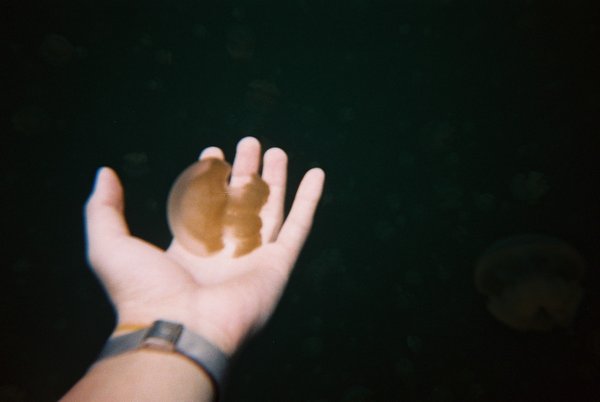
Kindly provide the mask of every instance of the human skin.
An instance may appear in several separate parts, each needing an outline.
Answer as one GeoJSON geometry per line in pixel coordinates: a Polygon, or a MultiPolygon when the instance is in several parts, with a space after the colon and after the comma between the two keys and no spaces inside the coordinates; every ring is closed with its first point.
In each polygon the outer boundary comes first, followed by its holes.
{"type": "MultiPolygon", "coordinates": [[[[234,353],[248,336],[261,328],[271,316],[309,233],[324,183],[324,172],[318,168],[310,169],[301,181],[288,216],[284,220],[284,203],[287,175],[287,156],[281,149],[272,148],[263,155],[261,177],[269,185],[269,196],[260,213],[262,244],[249,253],[237,258],[225,249],[208,256],[198,256],[185,249],[175,238],[166,251],[130,234],[124,215],[123,189],[115,172],[108,168],[99,169],[94,188],[85,209],[88,260],[92,268],[104,286],[116,311],[117,324],[113,335],[128,332],[117,329],[132,326],[146,327],[158,319],[176,321],[205,338],[230,356],[234,353]]],[[[206,373],[188,359],[179,355],[146,350],[139,350],[97,362],[79,382],[64,397],[64,401],[87,400],[186,400],[211,400],[214,391],[206,373]]],[[[261,154],[260,144],[255,138],[246,137],[238,143],[229,186],[233,190],[244,185],[253,174],[259,173],[261,154]]],[[[210,147],[203,151],[200,158],[224,158],[221,149],[210,147]]]]}

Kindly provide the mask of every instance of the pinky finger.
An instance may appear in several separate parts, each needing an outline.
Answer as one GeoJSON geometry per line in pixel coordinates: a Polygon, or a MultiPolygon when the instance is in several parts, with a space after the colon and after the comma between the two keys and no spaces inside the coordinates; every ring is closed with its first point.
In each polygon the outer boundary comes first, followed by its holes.
{"type": "Polygon", "coordinates": [[[276,241],[283,246],[291,253],[292,262],[296,259],[310,231],[317,205],[320,199],[322,193],[325,176],[324,170],[318,168],[314,168],[307,172],[301,182],[295,197],[291,210],[284,223],[276,241]]]}

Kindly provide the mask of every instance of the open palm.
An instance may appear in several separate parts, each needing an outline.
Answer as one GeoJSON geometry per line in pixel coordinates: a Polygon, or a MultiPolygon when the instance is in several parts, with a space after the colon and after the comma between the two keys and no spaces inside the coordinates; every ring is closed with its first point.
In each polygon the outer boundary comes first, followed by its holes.
{"type": "MultiPolygon", "coordinates": [[[[94,190],[86,206],[86,221],[88,244],[88,256],[92,267],[104,285],[117,311],[119,327],[134,326],[149,326],[156,318],[181,322],[193,331],[206,337],[228,354],[232,353],[248,333],[260,328],[271,315],[287,282],[290,273],[309,232],[316,207],[322,193],[324,174],[318,167],[307,172],[300,185],[290,212],[284,222],[284,203],[287,173],[287,156],[281,149],[273,148],[264,154],[262,177],[269,187],[269,197],[260,214],[263,223],[261,231],[262,245],[242,257],[234,257],[224,251],[205,257],[200,257],[189,252],[175,239],[166,251],[131,235],[124,218],[123,190],[115,173],[106,167],[99,172],[94,190]]],[[[229,185],[233,188],[243,185],[251,175],[258,173],[261,163],[260,143],[255,139],[249,136],[239,142],[229,185]]],[[[210,147],[201,154],[201,158],[224,158],[221,149],[210,147]]]]}

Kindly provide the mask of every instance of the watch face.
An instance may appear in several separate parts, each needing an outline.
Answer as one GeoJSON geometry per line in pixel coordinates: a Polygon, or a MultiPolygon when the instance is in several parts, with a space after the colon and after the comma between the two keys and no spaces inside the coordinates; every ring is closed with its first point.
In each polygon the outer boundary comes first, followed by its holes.
{"type": "Polygon", "coordinates": [[[157,320],[153,324],[145,335],[141,343],[141,347],[146,347],[163,350],[167,350],[171,351],[174,350],[178,340],[184,328],[181,324],[172,322],[157,320]]]}

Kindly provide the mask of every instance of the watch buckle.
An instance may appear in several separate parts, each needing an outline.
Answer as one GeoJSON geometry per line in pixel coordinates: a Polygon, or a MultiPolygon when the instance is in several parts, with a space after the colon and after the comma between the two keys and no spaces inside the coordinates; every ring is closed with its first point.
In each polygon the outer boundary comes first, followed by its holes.
{"type": "Polygon", "coordinates": [[[174,351],[178,341],[183,331],[184,327],[182,324],[166,321],[158,320],[153,323],[144,336],[139,346],[143,348],[148,348],[166,351],[174,351]]]}

